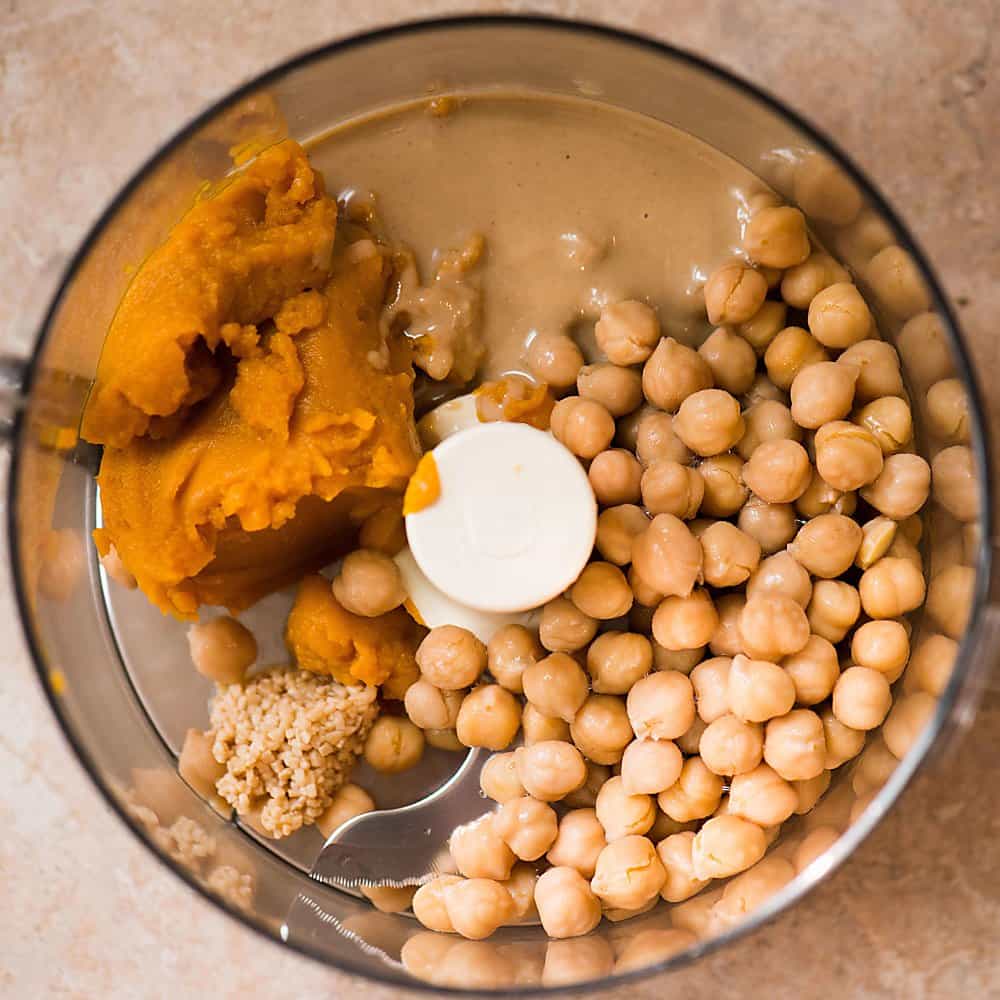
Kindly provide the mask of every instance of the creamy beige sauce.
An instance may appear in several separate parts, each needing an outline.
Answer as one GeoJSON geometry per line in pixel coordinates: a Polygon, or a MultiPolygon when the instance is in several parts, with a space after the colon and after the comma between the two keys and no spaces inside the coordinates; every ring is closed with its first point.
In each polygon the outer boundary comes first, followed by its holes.
{"type": "Polygon", "coordinates": [[[652,119],[586,100],[522,95],[463,96],[452,113],[437,118],[422,101],[346,123],[309,145],[311,161],[324,173],[329,190],[348,200],[372,197],[388,238],[413,248],[425,284],[433,277],[436,250],[461,249],[477,232],[486,238],[486,252],[478,270],[483,289],[482,332],[487,354],[480,372],[484,378],[523,369],[524,347],[537,332],[573,332],[588,354],[592,325],[603,303],[641,297],[657,308],[666,333],[696,343],[709,331],[700,290],[706,276],[725,258],[739,254],[746,199],[764,187],[759,178],[690,135],[652,119]]]}

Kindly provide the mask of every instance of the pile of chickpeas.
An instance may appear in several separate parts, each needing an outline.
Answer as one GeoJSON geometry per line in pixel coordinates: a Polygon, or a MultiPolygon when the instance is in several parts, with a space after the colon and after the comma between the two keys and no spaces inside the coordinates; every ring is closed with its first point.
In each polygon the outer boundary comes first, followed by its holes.
{"type": "MultiPolygon", "coordinates": [[[[455,871],[423,886],[412,897],[413,913],[429,929],[482,939],[506,923],[536,918],[553,939],[587,934],[601,921],[644,912],[662,899],[675,904],[760,862],[784,822],[811,809],[829,786],[832,771],[858,756],[893,707],[892,688],[910,659],[910,614],[926,602],[927,589],[920,552],[921,511],[931,491],[932,469],[914,450],[912,415],[895,348],[878,337],[870,309],[845,269],[810,241],[801,211],[761,197],[746,225],[743,258],[720,267],[704,284],[706,315],[717,327],[697,350],[664,333],[652,308],[636,300],[607,305],[596,325],[596,342],[606,360],[589,365],[568,335],[537,337],[527,357],[531,375],[557,395],[550,432],[585,465],[600,508],[594,558],[567,592],[542,607],[538,630],[508,624],[485,644],[459,626],[432,628],[417,651],[420,676],[405,695],[406,717],[383,714],[372,731],[365,758],[381,771],[398,772],[419,760],[424,744],[494,750],[482,773],[482,790],[499,808],[453,833],[449,847],[455,871]]],[[[934,459],[934,496],[961,521],[973,520],[967,401],[957,380],[936,383],[928,398],[930,414],[955,444],[934,459]]],[[[404,600],[391,555],[367,549],[348,557],[333,589],[346,608],[361,614],[381,614],[404,600]]],[[[973,572],[961,567],[928,608],[954,647],[973,572]]],[[[893,754],[903,753],[928,711],[915,703],[892,717],[884,738],[893,754]]],[[[932,685],[942,686],[955,649],[922,652],[932,685]]]]}

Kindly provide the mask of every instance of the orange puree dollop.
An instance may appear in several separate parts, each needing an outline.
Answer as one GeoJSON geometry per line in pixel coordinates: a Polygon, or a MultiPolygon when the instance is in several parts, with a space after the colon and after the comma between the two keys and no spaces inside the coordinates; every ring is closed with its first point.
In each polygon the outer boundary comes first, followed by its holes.
{"type": "Polygon", "coordinates": [[[380,684],[385,697],[399,699],[417,678],[416,649],[426,632],[401,608],[374,618],[357,616],[343,608],[335,598],[329,580],[315,573],[302,579],[286,628],[286,643],[292,656],[300,668],[327,675],[342,683],[380,684]]]}
{"type": "Polygon", "coordinates": [[[353,545],[359,522],[404,489],[420,454],[413,421],[412,366],[403,338],[386,339],[377,322],[389,275],[383,255],[331,254],[337,210],[297,144],[285,142],[264,153],[215,196],[195,207],[137,273],[111,328],[82,428],[87,439],[106,444],[99,477],[104,521],[94,538],[102,555],[113,546],[146,595],[164,611],[191,618],[201,604],[223,605],[236,612],[341,554],[353,545]]]}
{"type": "Polygon", "coordinates": [[[429,452],[421,457],[414,472],[411,477],[405,491],[403,503],[403,516],[416,513],[429,507],[440,497],[441,490],[439,474],[433,453],[429,452]]]}

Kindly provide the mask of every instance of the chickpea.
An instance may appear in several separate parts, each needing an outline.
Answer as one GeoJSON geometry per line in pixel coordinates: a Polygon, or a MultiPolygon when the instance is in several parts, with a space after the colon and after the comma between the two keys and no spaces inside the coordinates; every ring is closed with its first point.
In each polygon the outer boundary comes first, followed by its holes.
{"type": "Polygon", "coordinates": [[[683,757],[676,744],[671,741],[635,740],[626,747],[621,763],[621,780],[624,791],[630,795],[656,795],[673,785],[679,778],[683,764],[683,757]]]}
{"type": "Polygon", "coordinates": [[[748,460],[759,445],[767,441],[780,440],[802,441],[802,429],[793,421],[791,412],[787,406],[777,400],[763,400],[752,405],[744,414],[746,428],[743,436],[738,444],[737,449],[744,460],[748,460]]]}
{"type": "Polygon", "coordinates": [[[487,668],[497,682],[506,689],[515,693],[522,693],[522,676],[526,667],[544,657],[544,652],[535,634],[523,626],[515,624],[509,624],[501,627],[493,634],[487,646],[487,668]]]}
{"type": "Polygon", "coordinates": [[[753,346],[745,339],[724,327],[719,327],[701,345],[698,352],[709,365],[716,385],[736,396],[741,395],[750,389],[756,374],[756,357],[753,346]]]}
{"type": "Polygon", "coordinates": [[[429,729],[424,731],[424,737],[427,745],[440,750],[451,752],[463,751],[467,748],[459,740],[455,729],[429,729]]]}
{"type": "Polygon", "coordinates": [[[527,365],[529,371],[537,381],[542,382],[556,389],[567,389],[575,383],[584,361],[581,351],[573,339],[564,334],[548,334],[540,333],[533,338],[528,346],[527,365]]]}
{"type": "Polygon", "coordinates": [[[598,454],[592,461],[588,471],[588,477],[598,503],[604,506],[609,506],[637,501],[640,496],[640,482],[642,475],[642,468],[633,454],[622,449],[609,449],[598,454]]]}
{"type": "Polygon", "coordinates": [[[811,635],[805,647],[797,653],[783,659],[781,665],[785,672],[791,679],[795,689],[795,702],[800,705],[811,706],[820,703],[830,696],[840,675],[840,668],[836,649],[830,641],[818,635],[811,635]]]}
{"type": "Polygon", "coordinates": [[[818,292],[809,305],[808,314],[809,330],[818,341],[826,347],[837,349],[845,349],[871,336],[874,329],[874,320],[866,303],[855,285],[849,282],[838,282],[818,292]]]}
{"type": "Polygon", "coordinates": [[[794,179],[794,198],[808,217],[822,220],[838,226],[849,225],[858,215],[862,206],[862,197],[857,188],[847,175],[827,157],[817,153],[810,153],[798,164],[794,179]]]}
{"type": "Polygon", "coordinates": [[[883,397],[901,397],[906,395],[900,370],[900,363],[896,348],[882,340],[866,339],[851,346],[839,356],[839,363],[857,368],[859,373],[855,386],[855,401],[861,403],[867,403],[883,397]]]}
{"type": "Polygon", "coordinates": [[[708,724],[700,739],[699,750],[702,761],[713,772],[720,775],[742,774],[754,769],[762,760],[763,732],[761,725],[746,722],[729,713],[708,724]]]}
{"type": "Polygon", "coordinates": [[[614,967],[614,953],[609,943],[601,935],[593,935],[582,939],[550,940],[547,944],[541,982],[543,986],[551,988],[598,980],[610,975],[614,967]]]}
{"type": "Polygon", "coordinates": [[[790,268],[802,263],[810,256],[810,245],[804,215],[797,209],[789,206],[764,207],[752,216],[746,226],[743,243],[744,249],[754,263],[769,267],[790,268]]]}
{"type": "Polygon", "coordinates": [[[867,271],[867,277],[879,300],[890,312],[903,319],[914,316],[927,310],[930,304],[929,292],[912,257],[902,247],[891,245],[881,250],[870,260],[867,271]]]}
{"type": "Polygon", "coordinates": [[[716,587],[732,587],[744,582],[758,568],[762,549],[756,540],[729,522],[720,521],[711,525],[700,538],[703,551],[703,572],[707,583],[716,587]]]}
{"type": "Polygon", "coordinates": [[[329,837],[332,833],[349,820],[375,809],[375,802],[365,790],[356,784],[348,782],[341,786],[334,795],[330,804],[325,811],[316,821],[316,827],[325,838],[329,837]]]}
{"type": "Polygon", "coordinates": [[[521,722],[524,746],[531,746],[542,741],[555,740],[567,742],[571,739],[569,725],[564,719],[554,716],[548,716],[543,713],[531,702],[526,702],[523,707],[521,722]]]}
{"type": "Polygon", "coordinates": [[[705,658],[705,648],[672,651],[660,646],[653,640],[653,669],[658,671],[667,670],[675,670],[689,676],[695,666],[705,658]]]}
{"type": "Polygon", "coordinates": [[[737,334],[750,345],[756,356],[762,356],[772,341],[787,324],[787,308],[784,302],[766,300],[749,320],[738,325],[737,334]]]}
{"type": "Polygon", "coordinates": [[[808,455],[802,445],[788,439],[780,439],[761,443],[753,452],[743,471],[744,482],[758,497],[769,503],[789,503],[800,497],[810,483],[812,471],[808,455]]]}
{"type": "Polygon", "coordinates": [[[854,418],[855,422],[870,432],[878,443],[884,455],[891,455],[902,450],[911,442],[913,432],[912,415],[908,402],[898,397],[891,396],[875,399],[858,411],[854,418]]]}
{"type": "Polygon", "coordinates": [[[766,280],[761,273],[739,262],[734,262],[720,267],[709,276],[704,288],[705,305],[709,321],[714,325],[743,323],[751,318],[764,302],[768,289],[766,280]]]}
{"type": "Polygon", "coordinates": [[[852,638],[851,647],[851,658],[861,667],[872,669],[884,675],[888,682],[893,683],[901,676],[909,658],[909,638],[906,630],[900,622],[891,620],[869,621],[859,627],[852,638]]]}
{"type": "Polygon", "coordinates": [[[520,797],[525,794],[516,770],[514,752],[492,754],[483,766],[480,776],[480,786],[483,793],[488,797],[500,803],[504,803],[520,797]]]}
{"type": "Polygon", "coordinates": [[[883,725],[882,734],[885,743],[891,753],[900,761],[904,758],[937,709],[937,699],[922,690],[907,694],[896,702],[883,725]]]}
{"type": "Polygon", "coordinates": [[[541,714],[570,722],[588,695],[588,681],[585,672],[573,658],[565,653],[556,652],[525,668],[522,678],[525,697],[541,714]]]}
{"type": "Polygon", "coordinates": [[[791,413],[796,423],[803,427],[815,429],[828,422],[846,417],[851,410],[859,368],[839,362],[820,362],[801,370],[795,377],[791,386],[791,413]]]}
{"type": "Polygon", "coordinates": [[[957,445],[941,450],[932,461],[933,498],[949,513],[961,522],[973,522],[979,518],[979,503],[978,476],[973,455],[968,447],[957,445]]]}
{"type": "Polygon", "coordinates": [[[725,928],[739,923],[791,881],[796,873],[792,863],[784,858],[771,855],[763,859],[727,884],[721,899],[715,908],[715,917],[725,928]]]}
{"type": "MultiPolygon", "coordinates": [[[[793,788],[797,795],[798,802],[795,811],[797,815],[803,815],[811,811],[819,800],[827,791],[831,782],[831,770],[824,770],[814,778],[791,782],[793,788]]],[[[823,716],[824,726],[826,727],[827,718],[833,716],[825,711],[823,716]]],[[[828,756],[830,747],[829,729],[828,732],[828,756]]]]}
{"type": "Polygon", "coordinates": [[[692,671],[690,677],[693,686],[698,716],[706,723],[711,723],[729,713],[728,690],[728,683],[732,660],[725,656],[717,656],[700,662],[692,671]]]}
{"type": "Polygon", "coordinates": [[[686,597],[671,596],[664,599],[657,608],[652,623],[654,638],[659,645],[670,650],[684,650],[701,647],[710,641],[719,624],[718,616],[710,596],[706,590],[699,588],[686,597]]]}
{"type": "MultiPolygon", "coordinates": [[[[501,883],[511,896],[513,903],[513,912],[510,923],[530,922],[537,919],[537,911],[534,904],[534,893],[538,877],[538,873],[534,864],[522,862],[516,862],[513,868],[510,877],[501,883]]],[[[533,972],[537,976],[537,968],[533,972]]]]}
{"type": "Polygon", "coordinates": [[[705,489],[705,481],[697,470],[673,461],[655,460],[646,469],[641,478],[641,492],[643,504],[650,514],[668,513],[682,519],[689,519],[695,516],[702,501],[705,489]]]}
{"type": "Polygon", "coordinates": [[[926,396],[927,414],[930,427],[937,436],[950,443],[968,444],[970,439],[970,421],[968,397],[960,380],[955,378],[941,379],[929,388],[926,396]]]}
{"type": "MultiPolygon", "coordinates": [[[[622,759],[622,754],[632,739],[632,731],[624,702],[619,698],[605,694],[592,694],[587,699],[569,726],[573,741],[588,758],[597,764],[616,764],[622,759]]],[[[642,684],[649,678],[645,678],[638,684],[642,684]]]]}
{"type": "Polygon", "coordinates": [[[785,271],[780,286],[782,298],[789,306],[806,311],[814,297],[821,291],[831,285],[849,280],[849,274],[833,257],[821,251],[813,251],[805,261],[785,271]]]}
{"type": "Polygon", "coordinates": [[[178,762],[178,771],[181,777],[202,797],[209,801],[218,812],[228,818],[231,814],[230,807],[217,792],[216,783],[226,774],[226,767],[215,760],[212,751],[213,735],[193,728],[186,730],[178,762]]]}
{"type": "Polygon", "coordinates": [[[546,856],[552,865],[572,868],[588,879],[593,877],[598,856],[606,845],[604,830],[599,821],[595,810],[590,807],[568,811],[559,822],[557,835],[546,856]]]}
{"type": "Polygon", "coordinates": [[[719,620],[718,627],[709,642],[709,650],[715,656],[733,656],[742,651],[743,641],[739,627],[739,621],[746,602],[745,594],[737,592],[720,595],[716,602],[716,610],[719,620]]]}
{"type": "Polygon", "coordinates": [[[747,869],[763,857],[766,847],[764,831],[757,825],[732,814],[710,818],[695,835],[692,845],[692,867],[695,877],[701,880],[729,877],[747,869]]]}
{"type": "Polygon", "coordinates": [[[621,777],[617,776],[608,780],[598,793],[596,801],[596,815],[604,830],[608,843],[626,836],[645,834],[652,826],[656,816],[656,808],[654,800],[649,794],[626,792],[621,777]]]}
{"type": "Polygon", "coordinates": [[[591,882],[591,889],[600,899],[605,908],[626,909],[638,909],[658,896],[666,880],[666,872],[652,843],[645,837],[634,835],[624,837],[609,843],[598,857],[594,876],[591,882]]]}
{"type": "Polygon", "coordinates": [[[713,378],[709,364],[693,349],[681,344],[671,336],[662,339],[644,366],[642,378],[643,391],[647,400],[659,409],[673,414],[687,397],[698,391],[713,387],[713,378]]]}
{"type": "Polygon", "coordinates": [[[889,780],[898,763],[878,735],[872,743],[868,745],[860,757],[852,778],[852,789],[856,795],[863,795],[870,791],[879,789],[889,780]]]}
{"type": "Polygon", "coordinates": [[[735,515],[746,502],[749,492],[742,480],[744,462],[736,454],[722,454],[707,459],[699,464],[698,472],[704,482],[704,493],[701,504],[701,512],[708,517],[723,518],[735,515]]]}
{"type": "Polygon", "coordinates": [[[485,991],[513,986],[517,975],[515,963],[499,951],[495,945],[483,940],[468,940],[455,943],[438,959],[438,963],[429,970],[428,978],[436,985],[449,988],[485,991]]]}
{"type": "Polygon", "coordinates": [[[802,518],[809,519],[832,512],[848,515],[852,514],[857,507],[854,492],[845,493],[830,486],[814,469],[812,473],[809,485],[799,498],[795,502],[795,509],[802,518]]]}
{"type": "Polygon", "coordinates": [[[600,404],[615,418],[622,417],[637,410],[643,402],[641,375],[637,370],[608,363],[599,363],[583,366],[577,378],[577,390],[580,397],[592,400],[600,404]]]}
{"type": "Polygon", "coordinates": [[[391,774],[399,773],[415,766],[422,759],[425,742],[424,733],[407,719],[394,716],[383,715],[378,718],[369,733],[364,746],[364,757],[370,766],[379,772],[391,774]]]}
{"type": "Polygon", "coordinates": [[[830,513],[817,516],[804,524],[787,550],[812,575],[829,579],[841,576],[852,566],[862,540],[862,528],[853,520],[840,514],[830,513]]]}
{"type": "Polygon", "coordinates": [[[442,690],[458,690],[469,687],[475,682],[486,667],[487,657],[486,648],[480,640],[466,629],[450,625],[433,628],[421,643],[416,652],[416,660],[424,679],[442,690]]]}
{"type": "Polygon", "coordinates": [[[627,698],[627,714],[632,729],[638,739],[673,740],[684,734],[694,721],[695,713],[694,692],[690,679],[681,673],[672,671],[657,671],[637,682],[630,691],[627,698]]]}
{"type": "Polygon", "coordinates": [[[833,643],[840,642],[857,620],[861,610],[861,599],[857,589],[843,581],[821,580],[815,583],[812,596],[807,609],[807,616],[812,632],[833,643]]]}
{"type": "Polygon", "coordinates": [[[498,928],[509,921],[513,911],[513,901],[509,893],[498,881],[487,878],[470,878],[447,885],[442,892],[446,913],[455,931],[464,937],[476,940],[488,937],[498,928]]]}
{"type": "Polygon", "coordinates": [[[591,677],[594,691],[603,694],[626,694],[631,687],[650,672],[653,662],[653,650],[650,641],[643,635],[617,631],[610,631],[598,636],[591,644],[587,652],[587,669],[591,677]]]}
{"type": "Polygon", "coordinates": [[[422,730],[435,729],[450,729],[456,726],[460,708],[465,694],[460,691],[443,691],[422,678],[412,684],[407,690],[404,697],[404,705],[408,718],[422,730]]]}
{"type": "Polygon", "coordinates": [[[584,459],[592,459],[609,447],[615,434],[615,422],[610,413],[598,402],[576,396],[569,396],[556,403],[551,416],[551,430],[553,435],[575,455],[584,459]]]}
{"type": "Polygon", "coordinates": [[[764,759],[783,779],[790,781],[806,780],[815,777],[824,770],[827,749],[823,722],[816,713],[808,709],[796,709],[783,716],[770,719],[765,728],[764,759]]]}
{"type": "Polygon", "coordinates": [[[731,712],[738,718],[748,722],[764,722],[772,718],[786,714],[792,709],[795,701],[794,683],[787,673],[775,663],[764,660],[754,660],[738,654],[732,661],[727,680],[727,701],[731,712]]]}
{"type": "Polygon", "coordinates": [[[747,598],[775,595],[788,597],[804,608],[807,607],[812,593],[812,582],[808,572],[789,551],[782,551],[774,554],[761,562],[748,581],[746,589],[747,598]]]}
{"type": "Polygon", "coordinates": [[[344,558],[340,572],[332,584],[333,593],[339,603],[350,612],[367,617],[377,617],[395,609],[405,600],[406,594],[398,568],[391,557],[379,551],[360,549],[349,554],[344,558]]]}
{"type": "Polygon", "coordinates": [[[786,545],[795,536],[797,525],[794,508],[788,503],[769,503],[752,494],[740,509],[737,524],[739,528],[759,543],[763,554],[769,555],[775,553],[786,545]]]}
{"type": "Polygon", "coordinates": [[[558,741],[543,741],[528,747],[520,747],[515,752],[515,765],[518,776],[528,795],[543,801],[556,801],[582,786],[587,776],[587,770],[579,750],[570,743],[558,741]]]}
{"type": "Polygon", "coordinates": [[[571,601],[565,598],[555,598],[544,606],[539,627],[539,635],[542,646],[552,652],[572,652],[584,648],[593,638],[597,630],[597,621],[578,609],[571,601]]]}
{"type": "Polygon", "coordinates": [[[833,827],[826,826],[813,829],[802,841],[797,848],[794,858],[794,864],[797,872],[802,872],[816,860],[827,852],[840,837],[840,832],[833,827]]]}
{"type": "Polygon", "coordinates": [[[925,312],[909,319],[904,325],[898,336],[899,351],[906,361],[908,374],[918,386],[925,388],[940,380],[954,376],[954,364],[951,351],[940,317],[934,312],[925,312]]]}
{"type": "Polygon", "coordinates": [[[670,514],[658,514],[634,540],[632,554],[634,568],[643,581],[663,595],[688,596],[702,576],[702,547],[682,520],[670,514]]]}
{"type": "Polygon", "coordinates": [[[692,852],[695,835],[694,831],[685,831],[668,836],[657,845],[657,853],[666,872],[666,880],[660,894],[664,900],[674,903],[681,902],[695,895],[708,884],[709,880],[696,878],[694,874],[692,852]]]}
{"type": "Polygon", "coordinates": [[[722,453],[735,446],[742,436],[745,428],[738,401],[726,391],[719,389],[704,389],[694,393],[685,399],[678,410],[673,423],[674,431],[687,447],[697,454],[706,457],[722,453]]]}
{"type": "Polygon", "coordinates": [[[133,590],[137,588],[138,584],[135,577],[124,564],[115,546],[111,544],[106,554],[100,558],[100,562],[108,577],[124,589],[133,590]]]}
{"type": "Polygon", "coordinates": [[[952,639],[959,639],[965,632],[971,612],[975,589],[976,571],[971,567],[960,565],[952,565],[942,570],[931,578],[927,594],[926,610],[929,616],[939,629],[952,639]]]}
{"type": "Polygon", "coordinates": [[[897,530],[897,523],[888,517],[879,516],[865,523],[862,527],[862,539],[855,561],[856,567],[865,570],[887,554],[895,538],[897,530]]]}
{"type": "Polygon", "coordinates": [[[822,426],[815,434],[816,469],[821,477],[834,488],[846,492],[858,489],[874,481],[883,469],[883,453],[877,440],[869,430],[845,421],[833,421],[822,426]]]}
{"type": "Polygon", "coordinates": [[[945,689],[951,677],[958,651],[958,643],[953,639],[943,635],[930,635],[919,642],[914,648],[907,672],[907,679],[912,673],[919,689],[935,697],[939,697],[945,689]]]}
{"type": "Polygon", "coordinates": [[[834,715],[839,722],[853,729],[866,731],[877,727],[883,722],[892,704],[892,697],[888,681],[882,672],[863,666],[851,666],[841,674],[833,691],[832,705],[834,715]]]}
{"type": "Polygon", "coordinates": [[[601,919],[601,905],[585,878],[576,869],[565,866],[557,866],[543,873],[536,882],[534,899],[543,929],[550,938],[568,938],[586,934],[595,928],[601,919]]]}
{"type": "Polygon", "coordinates": [[[632,605],[633,595],[628,583],[620,568],[610,563],[594,562],[586,566],[570,590],[569,595],[572,602],[583,614],[598,620],[608,620],[625,616],[632,605]]]}
{"type": "Polygon", "coordinates": [[[931,483],[931,467],[918,455],[891,455],[887,458],[877,479],[861,491],[861,495],[878,511],[896,521],[901,521],[917,512],[927,501],[931,483]]]}
{"type": "Polygon", "coordinates": [[[628,580],[635,598],[635,603],[630,613],[630,617],[635,614],[637,608],[641,608],[648,613],[648,630],[652,631],[652,619],[655,607],[663,600],[663,595],[657,590],[647,584],[639,575],[634,565],[629,569],[628,580]]]}
{"type": "Polygon", "coordinates": [[[691,460],[691,453],[674,431],[673,424],[674,418],[671,414],[654,410],[645,414],[640,421],[637,429],[635,449],[641,464],[646,467],[657,461],[672,461],[683,465],[691,460]]]}
{"type": "Polygon", "coordinates": [[[630,562],[633,538],[648,526],[649,520],[640,507],[629,504],[623,504],[606,509],[600,513],[597,524],[596,547],[603,559],[616,565],[625,565],[630,562]]]}
{"type": "MultiPolygon", "coordinates": [[[[611,776],[611,767],[585,760],[586,775],[584,784],[578,789],[567,794],[563,800],[565,805],[574,808],[593,808],[596,803],[596,797],[600,789],[611,776]]],[[[624,722],[627,727],[627,716],[624,716],[624,722]]]]}
{"type": "Polygon", "coordinates": [[[775,401],[787,405],[790,401],[790,397],[786,391],[778,387],[764,374],[758,373],[751,388],[743,397],[744,405],[748,407],[766,400],[775,401]]]}
{"type": "Polygon", "coordinates": [[[242,682],[247,671],[257,658],[257,643],[252,633],[234,618],[224,616],[190,626],[187,636],[191,659],[198,673],[220,685],[238,684],[242,682]]]}
{"type": "Polygon", "coordinates": [[[441,875],[417,888],[411,903],[414,915],[421,924],[430,930],[442,933],[454,933],[455,929],[447,913],[444,900],[445,889],[462,881],[461,877],[454,875],[441,875]]]}
{"type": "Polygon", "coordinates": [[[822,711],[820,716],[824,731],[826,750],[824,766],[827,772],[834,770],[858,755],[864,747],[865,732],[846,725],[838,719],[831,708],[827,707],[822,711]]]}
{"type": "Polygon", "coordinates": [[[966,564],[973,565],[978,561],[979,553],[982,546],[982,526],[974,521],[963,525],[961,530],[962,542],[962,559],[966,564]]]}
{"type": "Polygon", "coordinates": [[[794,600],[779,594],[766,594],[748,599],[739,619],[739,628],[745,653],[754,659],[775,661],[802,649],[808,641],[810,629],[806,614],[794,600]]]}
{"type": "Polygon", "coordinates": [[[598,346],[612,364],[624,366],[643,363],[650,357],[660,340],[660,325],[654,310],[646,304],[638,301],[628,300],[608,305],[603,309],[595,327],[595,333],[598,346]]]}
{"type": "Polygon", "coordinates": [[[675,784],[658,795],[658,804],[661,810],[672,819],[682,823],[712,815],[718,808],[722,797],[724,785],[721,777],[710,770],[698,755],[685,759],[680,776],[675,784]]]}
{"type": "Polygon", "coordinates": [[[460,873],[469,878],[488,878],[500,881],[507,879],[516,858],[496,828],[496,814],[486,814],[478,819],[455,828],[449,839],[449,850],[455,865],[460,873]]]}
{"type": "Polygon", "coordinates": [[[535,861],[546,853],[555,841],[558,830],[558,818],[553,807],[529,796],[523,796],[505,802],[494,816],[493,825],[495,831],[519,859],[526,861],[535,861]]]}
{"type": "Polygon", "coordinates": [[[467,747],[483,747],[496,751],[505,749],[515,737],[521,723],[521,707],[516,698],[507,690],[496,684],[487,684],[473,689],[464,699],[460,706],[455,727],[459,741],[467,747]]]}
{"type": "Polygon", "coordinates": [[[765,351],[764,362],[768,376],[775,386],[786,391],[790,389],[798,373],[812,365],[831,360],[823,345],[808,331],[798,326],[789,326],[779,332],[765,351]]]}
{"type": "Polygon", "coordinates": [[[730,784],[728,807],[730,813],[763,827],[775,826],[784,822],[794,814],[799,802],[799,798],[793,785],[780,776],[769,765],[761,763],[750,771],[734,775],[730,784]]]}
{"type": "Polygon", "coordinates": [[[896,618],[919,607],[923,603],[926,590],[924,578],[921,569],[908,560],[886,556],[863,573],[858,586],[862,607],[871,618],[896,618]]]}

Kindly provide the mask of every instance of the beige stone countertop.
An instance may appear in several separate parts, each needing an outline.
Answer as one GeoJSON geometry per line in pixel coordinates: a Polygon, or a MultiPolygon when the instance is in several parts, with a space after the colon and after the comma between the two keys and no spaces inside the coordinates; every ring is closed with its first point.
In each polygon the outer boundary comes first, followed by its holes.
{"type": "MultiPolygon", "coordinates": [[[[997,0],[840,0],[691,0],[566,1],[532,4],[536,11],[612,21],[702,53],[777,94],[829,132],[871,175],[913,228],[956,303],[979,364],[994,372],[1000,355],[995,327],[1000,310],[1000,208],[996,164],[1000,149],[1000,52],[994,43],[1000,10],[997,0]]],[[[0,214],[5,232],[0,280],[3,350],[24,349],[27,327],[6,328],[12,314],[36,312],[64,259],[115,191],[160,140],[234,85],[304,48],[375,25],[458,10],[452,3],[387,0],[4,0],[0,5],[0,214]]],[[[5,578],[0,593],[0,774],[0,996],[13,998],[308,997],[365,989],[367,996],[385,995],[280,949],[230,921],[166,872],[112,815],[69,752],[34,680],[5,578]]],[[[1000,698],[991,697],[959,750],[927,768],[896,810],[846,865],[803,903],[757,934],[673,976],[628,988],[631,996],[736,997],[1000,997],[1000,807],[992,800],[996,762],[1000,757],[1000,698]]],[[[463,11],[522,10],[527,5],[475,3],[463,11]]]]}

